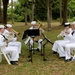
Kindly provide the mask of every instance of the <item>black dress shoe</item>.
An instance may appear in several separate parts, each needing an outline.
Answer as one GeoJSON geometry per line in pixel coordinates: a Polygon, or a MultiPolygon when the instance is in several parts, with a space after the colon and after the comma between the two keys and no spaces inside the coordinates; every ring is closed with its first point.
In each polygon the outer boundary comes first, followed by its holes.
{"type": "Polygon", "coordinates": [[[72,60],[72,58],[65,60],[65,62],[68,62],[72,60]]]}
{"type": "Polygon", "coordinates": [[[53,51],[53,54],[57,54],[57,52],[53,51]]]}
{"type": "Polygon", "coordinates": [[[39,48],[37,48],[37,51],[40,52],[39,48]]]}
{"type": "Polygon", "coordinates": [[[13,65],[19,65],[15,62],[17,61],[11,61],[9,62],[13,65]]]}

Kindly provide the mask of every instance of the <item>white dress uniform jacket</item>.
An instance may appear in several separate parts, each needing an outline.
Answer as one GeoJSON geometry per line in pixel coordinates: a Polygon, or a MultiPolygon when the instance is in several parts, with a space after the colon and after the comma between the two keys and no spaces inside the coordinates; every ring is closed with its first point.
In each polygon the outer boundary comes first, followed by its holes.
{"type": "MultiPolygon", "coordinates": [[[[13,46],[18,47],[18,52],[21,53],[21,42],[17,41],[16,42],[17,38],[13,38],[13,40],[8,43],[8,46],[13,46]]],[[[8,35],[10,32],[9,31],[5,29],[4,33],[3,34],[4,36],[8,36],[8,35]]],[[[7,37],[7,39],[8,39],[8,38],[7,37]]]]}
{"type": "Polygon", "coordinates": [[[6,45],[6,42],[4,42],[5,39],[4,38],[0,33],[0,48],[2,48],[2,50],[7,54],[8,53],[12,54],[11,55],[10,61],[18,61],[19,56],[18,49],[17,47],[9,46],[6,47],[7,43],[6,45]]]}
{"type": "MultiPolygon", "coordinates": [[[[65,45],[65,60],[72,58],[71,57],[71,50],[75,50],[75,30],[73,30],[73,32],[66,36],[70,39],[70,42],[69,43],[65,45]],[[73,34],[72,35],[72,33],[73,33],[73,34]]],[[[75,58],[75,54],[73,58],[74,60],[75,58]]]]}
{"type": "MultiPolygon", "coordinates": [[[[25,42],[26,45],[30,40],[30,45],[33,46],[33,42],[34,42],[32,38],[30,37],[29,36],[25,42]]],[[[44,40],[40,39],[38,41],[38,49],[41,50],[41,42],[44,40]]],[[[28,29],[36,29],[32,27],[31,27],[28,29]]]]}
{"type": "MultiPolygon", "coordinates": [[[[59,57],[65,57],[65,53],[64,48],[65,44],[66,44],[70,42],[70,39],[69,38],[65,32],[67,31],[65,29],[64,31],[64,35],[63,33],[64,39],[63,40],[59,40],[55,41],[53,46],[52,49],[54,51],[58,53],[59,53],[59,57]]],[[[72,30],[70,27],[68,30],[71,34],[72,30]]]]}

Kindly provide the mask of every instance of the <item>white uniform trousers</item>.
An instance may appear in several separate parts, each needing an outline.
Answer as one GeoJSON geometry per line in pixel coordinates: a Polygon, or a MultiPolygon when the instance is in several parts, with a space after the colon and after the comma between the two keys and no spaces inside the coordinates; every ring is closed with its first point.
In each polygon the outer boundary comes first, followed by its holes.
{"type": "Polygon", "coordinates": [[[2,51],[3,49],[6,54],[9,53],[10,53],[11,57],[10,56],[10,61],[18,61],[19,56],[18,49],[17,47],[10,46],[2,48],[2,51]]]}
{"type": "MultiPolygon", "coordinates": [[[[27,44],[30,40],[30,46],[33,46],[33,41],[31,37],[27,37],[29,38],[23,43],[27,44]]],[[[39,39],[38,42],[38,47],[37,47],[40,51],[41,49],[42,44],[41,44],[43,40],[41,39],[39,39]]]]}
{"type": "Polygon", "coordinates": [[[13,42],[10,42],[9,41],[8,46],[14,46],[18,48],[18,52],[21,53],[21,42],[15,41],[11,41],[13,42]]]}
{"type": "MultiPolygon", "coordinates": [[[[36,47],[40,50],[41,50],[42,42],[44,40],[40,39],[38,41],[38,47],[36,47]]],[[[33,40],[31,38],[30,43],[30,45],[33,46],[33,40]]]]}
{"type": "Polygon", "coordinates": [[[71,50],[75,50],[75,43],[69,43],[65,45],[65,58],[66,60],[71,58],[71,50]]]}
{"type": "Polygon", "coordinates": [[[28,37],[26,41],[24,43],[26,44],[31,40],[33,39],[30,37],[28,37]]]}
{"type": "Polygon", "coordinates": [[[71,42],[68,40],[57,40],[56,42],[55,40],[54,46],[53,44],[52,50],[58,53],[59,53],[59,57],[65,57],[65,53],[64,48],[65,44],[71,42]]]}

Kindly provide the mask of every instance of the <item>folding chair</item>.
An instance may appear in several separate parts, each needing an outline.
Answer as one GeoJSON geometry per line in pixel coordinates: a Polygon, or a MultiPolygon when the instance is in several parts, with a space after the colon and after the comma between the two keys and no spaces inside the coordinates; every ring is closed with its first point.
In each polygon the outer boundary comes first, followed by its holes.
{"type": "Polygon", "coordinates": [[[5,53],[2,49],[1,47],[0,49],[0,63],[2,60],[2,54],[3,54],[8,64],[11,65],[10,61],[9,58],[10,60],[10,55],[5,53]]]}
{"type": "MultiPolygon", "coordinates": [[[[38,42],[33,42],[33,46],[30,45],[30,39],[28,42],[29,46],[28,51],[29,49],[29,56],[27,56],[31,58],[30,59],[29,61],[33,62],[32,61],[33,56],[32,58],[33,54],[35,54],[35,50],[37,50],[37,49],[34,45],[34,44],[38,44],[38,42]]],[[[41,57],[42,55],[42,41],[40,42],[41,44],[41,57]]]]}

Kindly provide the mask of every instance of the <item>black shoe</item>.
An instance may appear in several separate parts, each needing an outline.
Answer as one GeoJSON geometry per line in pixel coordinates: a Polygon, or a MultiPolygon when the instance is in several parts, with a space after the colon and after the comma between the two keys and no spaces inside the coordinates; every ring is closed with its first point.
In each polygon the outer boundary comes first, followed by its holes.
{"type": "Polygon", "coordinates": [[[17,61],[11,61],[9,62],[13,65],[19,65],[15,62],[17,61]]]}
{"type": "Polygon", "coordinates": [[[65,60],[65,62],[68,62],[72,60],[72,58],[65,60]]]}
{"type": "Polygon", "coordinates": [[[53,51],[53,54],[57,54],[57,52],[53,51]]]}
{"type": "Polygon", "coordinates": [[[37,51],[40,52],[39,48],[37,48],[37,51]]]}

